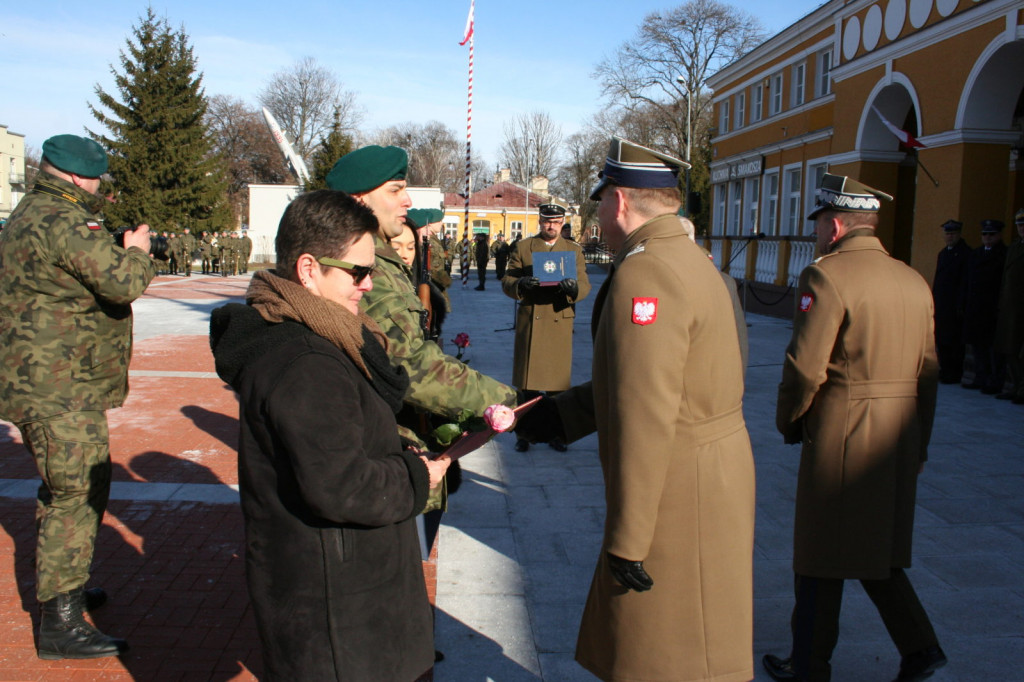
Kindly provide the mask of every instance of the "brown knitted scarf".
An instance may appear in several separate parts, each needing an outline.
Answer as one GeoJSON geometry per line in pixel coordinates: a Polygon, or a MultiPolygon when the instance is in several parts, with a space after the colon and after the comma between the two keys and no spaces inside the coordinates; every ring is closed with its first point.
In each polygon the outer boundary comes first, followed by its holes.
{"type": "Polygon", "coordinates": [[[384,352],[387,348],[387,339],[377,323],[362,311],[355,315],[342,305],[311,293],[302,286],[278,275],[272,271],[259,271],[252,277],[245,299],[267,322],[278,323],[288,320],[298,322],[329,341],[343,351],[367,377],[372,382],[374,378],[364,356],[377,356],[376,349],[364,348],[364,327],[368,330],[379,343],[384,352]]]}

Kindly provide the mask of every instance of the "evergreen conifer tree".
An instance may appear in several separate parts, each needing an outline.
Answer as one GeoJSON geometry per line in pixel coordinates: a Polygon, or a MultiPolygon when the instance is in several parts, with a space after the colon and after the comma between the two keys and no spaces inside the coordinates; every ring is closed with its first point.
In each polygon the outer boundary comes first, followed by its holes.
{"type": "Polygon", "coordinates": [[[310,191],[327,188],[326,177],[337,161],[353,149],[353,142],[350,136],[342,132],[340,113],[336,107],[332,124],[329,134],[324,138],[313,153],[312,164],[310,171],[310,178],[305,187],[305,191],[310,191]]]}
{"type": "Polygon", "coordinates": [[[226,183],[221,163],[214,154],[204,121],[207,104],[201,84],[202,74],[196,72],[196,61],[184,30],[172,31],[166,19],[158,19],[150,6],[120,52],[121,72],[111,66],[115,79],[117,98],[96,85],[95,92],[103,109],[89,105],[94,117],[109,130],[109,136],[88,132],[108,150],[112,185],[102,189],[114,195],[114,201],[105,208],[108,227],[146,223],[159,231],[189,227],[195,232],[231,229],[231,215],[226,196],[226,183]]]}

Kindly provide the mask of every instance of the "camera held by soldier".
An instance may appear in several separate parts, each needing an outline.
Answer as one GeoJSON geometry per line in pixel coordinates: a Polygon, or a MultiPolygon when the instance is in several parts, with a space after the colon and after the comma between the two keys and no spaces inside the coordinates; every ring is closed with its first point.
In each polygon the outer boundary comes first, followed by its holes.
{"type": "MultiPolygon", "coordinates": [[[[168,241],[165,237],[155,234],[151,234],[149,253],[153,258],[164,261],[169,260],[168,245],[168,241]]],[[[134,232],[138,227],[124,226],[120,226],[112,233],[116,244],[125,249],[124,239],[126,232],[134,232]]]]}

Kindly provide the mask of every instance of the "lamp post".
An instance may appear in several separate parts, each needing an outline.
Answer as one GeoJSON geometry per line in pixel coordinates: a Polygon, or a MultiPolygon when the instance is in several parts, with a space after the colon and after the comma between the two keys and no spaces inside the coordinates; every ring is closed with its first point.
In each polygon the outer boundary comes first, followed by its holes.
{"type": "Polygon", "coordinates": [[[685,171],[685,193],[683,205],[684,207],[684,215],[689,216],[690,178],[691,144],[692,131],[691,126],[692,93],[684,77],[680,75],[675,78],[678,83],[686,88],[687,118],[686,161],[688,165],[685,171]]]}

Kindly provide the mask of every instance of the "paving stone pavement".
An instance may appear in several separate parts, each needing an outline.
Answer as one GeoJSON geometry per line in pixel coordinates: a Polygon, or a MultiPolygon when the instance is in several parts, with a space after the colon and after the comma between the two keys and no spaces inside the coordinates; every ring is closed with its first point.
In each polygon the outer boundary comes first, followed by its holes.
{"type": "MultiPolygon", "coordinates": [[[[259,646],[245,593],[236,471],[237,407],[233,393],[215,376],[206,337],[210,309],[244,295],[247,277],[159,277],[136,305],[136,343],[128,404],[110,413],[116,484],[97,550],[93,583],[108,587],[113,599],[94,616],[102,629],[128,638],[133,648],[121,659],[46,662],[35,658],[32,633],[37,622],[32,571],[34,468],[14,427],[0,422],[0,652],[0,679],[51,680],[252,680],[261,673],[259,646]]],[[[447,682],[542,680],[556,682],[594,679],[573,662],[576,629],[602,536],[603,493],[594,435],[572,445],[566,454],[535,445],[528,453],[516,453],[507,434],[464,459],[465,483],[452,500],[440,532],[435,643],[447,658],[435,667],[435,679],[447,682]]],[[[930,460],[919,484],[914,567],[908,572],[933,620],[950,662],[933,680],[1024,680],[1024,495],[1024,408],[953,386],[941,386],[930,460]]],[[[766,680],[759,659],[766,652],[786,653],[792,600],[791,543],[798,447],[783,445],[774,427],[775,392],[791,327],[787,321],[753,315],[748,318],[751,346],[745,406],[757,467],[757,523],[755,539],[755,680],[766,680]]],[[[475,291],[475,272],[468,287],[454,285],[445,339],[465,330],[472,340],[466,356],[474,367],[505,382],[511,379],[514,306],[491,275],[483,292],[475,291]]],[[[899,658],[867,597],[856,583],[848,584],[832,678],[838,682],[891,680],[899,658]]],[[[591,296],[578,306],[573,373],[575,382],[589,377],[591,296]]],[[[604,274],[591,270],[595,294],[604,274]]]]}

